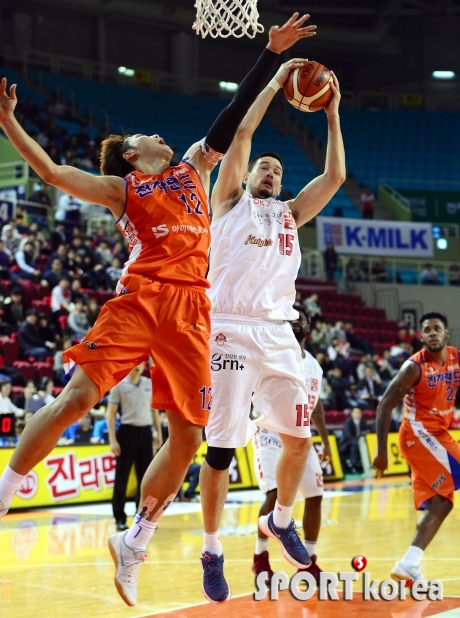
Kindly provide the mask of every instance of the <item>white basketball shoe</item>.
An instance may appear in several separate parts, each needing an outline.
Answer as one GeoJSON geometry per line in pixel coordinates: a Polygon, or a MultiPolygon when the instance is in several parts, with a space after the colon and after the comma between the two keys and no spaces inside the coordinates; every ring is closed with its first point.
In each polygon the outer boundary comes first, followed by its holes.
{"type": "Polygon", "coordinates": [[[120,596],[128,606],[134,606],[137,601],[137,583],[139,567],[145,560],[148,554],[145,550],[139,550],[128,546],[125,541],[126,532],[121,532],[108,538],[108,546],[116,567],[114,579],[115,585],[120,596]]]}

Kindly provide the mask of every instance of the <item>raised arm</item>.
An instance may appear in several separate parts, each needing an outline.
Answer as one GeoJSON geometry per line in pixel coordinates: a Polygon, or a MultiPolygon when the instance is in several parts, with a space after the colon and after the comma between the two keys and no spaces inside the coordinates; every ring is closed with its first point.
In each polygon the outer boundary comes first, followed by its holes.
{"type": "Polygon", "coordinates": [[[214,220],[218,219],[231,209],[238,201],[243,193],[242,182],[247,169],[250,155],[253,134],[259,125],[270,103],[273,99],[278,89],[282,87],[293,69],[301,66],[305,63],[304,59],[295,58],[282,65],[273,79],[257,98],[243,119],[237,131],[234,139],[221,164],[217,181],[213,189],[212,199],[214,220]]]}
{"type": "Polygon", "coordinates": [[[377,455],[374,460],[373,467],[376,472],[376,476],[381,477],[388,466],[387,441],[391,418],[392,411],[418,382],[421,375],[421,371],[418,364],[408,359],[402,366],[398,373],[388,386],[377,408],[377,419],[376,423],[377,437],[377,455]]]}
{"type": "Polygon", "coordinates": [[[54,186],[86,202],[100,204],[110,209],[117,219],[122,214],[125,201],[125,183],[123,179],[115,176],[105,176],[99,177],[70,166],[64,166],[56,165],[47,154],[24,130],[20,125],[14,115],[14,110],[17,104],[16,85],[12,85],[8,95],[6,78],[3,78],[0,83],[0,125],[11,142],[18,152],[45,182],[54,186]]]}
{"type": "Polygon", "coordinates": [[[190,154],[190,161],[198,170],[202,177],[210,172],[220,159],[219,155],[223,155],[228,151],[239,125],[253,102],[266,85],[279,60],[279,55],[288,49],[299,40],[314,35],[316,26],[301,27],[309,19],[309,15],[305,15],[299,18],[299,13],[295,13],[282,27],[274,26],[269,31],[269,42],[255,65],[242,81],[230,104],[221,112],[211,127],[205,139],[204,145],[190,154]]]}
{"type": "Polygon", "coordinates": [[[325,109],[328,125],[328,140],[324,173],[312,180],[289,204],[298,228],[317,215],[331,199],[346,179],[345,155],[338,110],[341,95],[338,81],[335,75],[331,71],[333,80],[331,86],[334,94],[332,99],[325,109]]]}

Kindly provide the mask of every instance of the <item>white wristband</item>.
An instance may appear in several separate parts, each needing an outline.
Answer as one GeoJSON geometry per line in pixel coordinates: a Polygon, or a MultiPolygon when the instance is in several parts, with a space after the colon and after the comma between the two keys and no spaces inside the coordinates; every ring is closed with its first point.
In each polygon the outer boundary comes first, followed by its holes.
{"type": "Polygon", "coordinates": [[[271,87],[276,92],[282,87],[276,79],[277,78],[273,78],[268,84],[268,87],[271,87]]]}

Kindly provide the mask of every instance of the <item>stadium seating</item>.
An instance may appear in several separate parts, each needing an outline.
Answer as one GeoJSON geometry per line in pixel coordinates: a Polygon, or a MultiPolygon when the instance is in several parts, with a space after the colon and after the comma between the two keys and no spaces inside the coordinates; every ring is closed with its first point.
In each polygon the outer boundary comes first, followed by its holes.
{"type": "MultiPolygon", "coordinates": [[[[460,152],[458,145],[460,138],[460,112],[431,112],[412,110],[393,110],[351,109],[343,108],[341,112],[341,123],[345,146],[348,172],[354,175],[360,184],[369,185],[375,190],[379,183],[379,179],[406,179],[402,186],[407,188],[444,189],[452,188],[449,182],[458,181],[460,174],[460,152]]],[[[307,126],[308,130],[324,144],[327,138],[327,128],[321,114],[304,114],[293,109],[292,112],[307,126]]]]}

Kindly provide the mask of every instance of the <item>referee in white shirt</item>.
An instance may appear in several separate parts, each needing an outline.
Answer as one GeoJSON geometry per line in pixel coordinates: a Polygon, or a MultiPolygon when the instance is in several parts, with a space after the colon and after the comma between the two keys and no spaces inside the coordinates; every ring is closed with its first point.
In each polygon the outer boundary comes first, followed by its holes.
{"type": "Polygon", "coordinates": [[[127,483],[132,465],[135,465],[138,488],[136,496],[136,509],[139,503],[141,481],[153,457],[153,448],[157,449],[161,446],[162,440],[159,414],[157,410],[151,408],[152,394],[151,379],[142,376],[144,366],[144,362],[132,369],[128,375],[110,391],[107,412],[107,421],[110,447],[113,454],[117,457],[115,479],[112,504],[117,530],[127,530],[125,508],[127,483]],[[121,414],[121,423],[117,431],[115,428],[118,410],[121,414]],[[156,435],[154,442],[151,425],[155,425],[156,435]]]}

